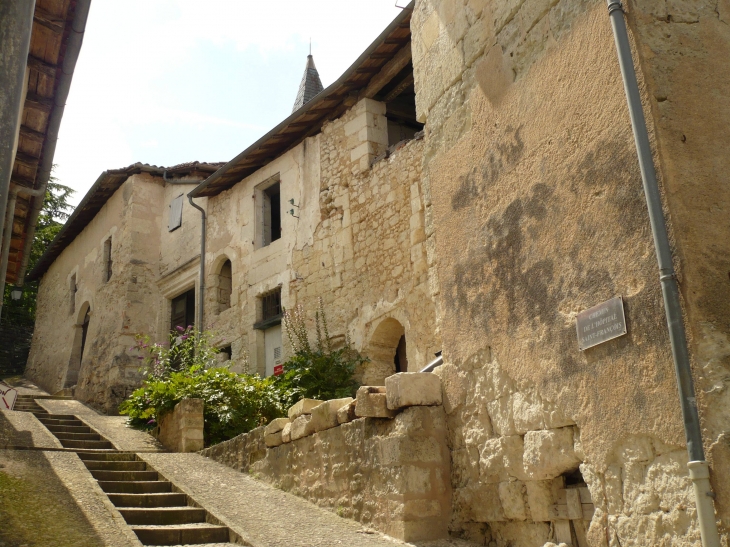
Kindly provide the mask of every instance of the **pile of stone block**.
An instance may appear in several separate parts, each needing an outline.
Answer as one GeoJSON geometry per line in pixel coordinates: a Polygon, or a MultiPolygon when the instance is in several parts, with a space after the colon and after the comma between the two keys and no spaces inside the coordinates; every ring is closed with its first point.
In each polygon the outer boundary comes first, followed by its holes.
{"type": "Polygon", "coordinates": [[[273,448],[352,421],[358,418],[380,418],[393,419],[401,409],[413,406],[433,406],[442,404],[441,379],[432,373],[399,373],[386,378],[384,386],[363,386],[358,389],[355,400],[350,397],[323,401],[312,399],[302,399],[289,409],[287,418],[277,418],[266,426],[264,432],[264,439],[267,448],[273,448]]]}

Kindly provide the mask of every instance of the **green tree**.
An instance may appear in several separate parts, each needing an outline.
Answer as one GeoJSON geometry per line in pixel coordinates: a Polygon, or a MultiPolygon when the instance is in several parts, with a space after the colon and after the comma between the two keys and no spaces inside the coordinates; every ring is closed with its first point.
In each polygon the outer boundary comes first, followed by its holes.
{"type": "MultiPolygon", "coordinates": [[[[31,249],[27,271],[31,271],[40,258],[61,229],[73,210],[73,206],[68,201],[73,194],[74,190],[57,182],[55,178],[51,177],[48,184],[42,209],[38,219],[35,235],[31,249]]],[[[37,282],[29,282],[23,285],[23,297],[18,301],[13,301],[10,296],[12,285],[6,285],[3,297],[3,318],[12,318],[14,323],[33,325],[35,318],[37,290],[37,282]]]]}

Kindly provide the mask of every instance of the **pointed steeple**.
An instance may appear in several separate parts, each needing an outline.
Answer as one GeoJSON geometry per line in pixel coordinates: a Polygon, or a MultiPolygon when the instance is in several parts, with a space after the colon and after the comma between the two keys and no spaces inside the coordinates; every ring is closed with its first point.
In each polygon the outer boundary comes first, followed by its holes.
{"type": "Polygon", "coordinates": [[[296,111],[313,98],[324,89],[310,51],[310,53],[307,57],[307,62],[294,105],[292,112],[296,111]]]}

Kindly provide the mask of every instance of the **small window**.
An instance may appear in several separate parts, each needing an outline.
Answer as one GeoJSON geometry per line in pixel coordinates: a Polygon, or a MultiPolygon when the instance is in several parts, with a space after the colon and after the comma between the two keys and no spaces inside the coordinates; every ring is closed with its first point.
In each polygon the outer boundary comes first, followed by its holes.
{"type": "Polygon", "coordinates": [[[104,265],[104,270],[103,274],[105,283],[109,281],[112,276],[113,269],[112,250],[112,239],[110,236],[104,243],[103,257],[104,265]]]}
{"type": "Polygon", "coordinates": [[[281,300],[281,289],[277,288],[276,290],[262,297],[262,321],[264,321],[278,317],[282,315],[281,300]]]}
{"type": "Polygon", "coordinates": [[[226,260],[221,267],[218,276],[218,292],[217,296],[218,304],[218,313],[226,310],[231,307],[232,283],[232,265],[230,260],[226,260]]]}
{"type": "Polygon", "coordinates": [[[170,205],[168,231],[173,231],[181,226],[182,218],[183,198],[182,194],[177,197],[173,199],[170,205]]]}
{"type": "Polygon", "coordinates": [[[72,274],[70,281],[70,312],[72,315],[75,311],[75,307],[76,295],[78,289],[77,284],[76,278],[76,274],[72,274]]]}
{"type": "Polygon", "coordinates": [[[280,191],[280,182],[276,182],[262,191],[261,221],[262,223],[262,241],[261,246],[264,247],[281,238],[281,214],[280,191]]]}

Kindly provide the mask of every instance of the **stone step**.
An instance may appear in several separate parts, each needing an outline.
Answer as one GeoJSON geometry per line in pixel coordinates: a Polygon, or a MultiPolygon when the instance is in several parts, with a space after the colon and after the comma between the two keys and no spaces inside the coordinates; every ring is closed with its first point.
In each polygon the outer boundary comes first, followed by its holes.
{"type": "Polygon", "coordinates": [[[84,462],[88,470],[113,471],[146,471],[146,463],[141,461],[118,461],[88,460],[84,462]]]}
{"type": "Polygon", "coordinates": [[[75,415],[55,414],[49,414],[43,418],[46,418],[44,419],[66,420],[73,420],[80,421],[75,415]]]}
{"type": "Polygon", "coordinates": [[[90,470],[93,477],[99,481],[158,481],[158,473],[155,471],[114,471],[94,470],[90,470]]]}
{"type": "Polygon", "coordinates": [[[98,483],[102,490],[107,493],[134,494],[161,493],[170,493],[172,485],[167,481],[117,481],[99,480],[98,483]]]}
{"type": "Polygon", "coordinates": [[[66,440],[73,441],[78,440],[99,441],[103,440],[99,434],[94,432],[79,433],[65,432],[54,432],[54,435],[60,440],[66,440]]]}
{"type": "Polygon", "coordinates": [[[59,439],[63,447],[68,448],[91,449],[111,449],[113,448],[112,444],[108,441],[98,440],[65,440],[59,439]]]}
{"type": "Polygon", "coordinates": [[[117,452],[109,453],[89,452],[79,451],[77,454],[81,460],[86,461],[92,460],[93,461],[136,461],[136,455],[133,453],[121,453],[117,452]]]}
{"type": "Polygon", "coordinates": [[[205,509],[190,507],[173,507],[169,508],[120,508],[118,509],[129,525],[158,525],[162,526],[186,524],[201,523],[205,523],[206,513],[205,509]]]}
{"type": "Polygon", "coordinates": [[[135,533],[140,541],[145,545],[184,545],[221,542],[225,543],[229,541],[229,531],[227,527],[213,525],[211,524],[197,524],[193,525],[163,526],[161,527],[155,526],[132,526],[132,529],[135,533]]]}
{"type": "Polygon", "coordinates": [[[53,433],[88,433],[93,432],[89,426],[61,426],[47,425],[46,428],[53,433]]]}
{"type": "Polygon", "coordinates": [[[72,420],[62,420],[43,417],[38,417],[39,421],[44,425],[67,426],[81,426],[85,425],[81,421],[76,419],[72,420]]]}
{"type": "Polygon", "coordinates": [[[126,494],[122,493],[118,494],[109,493],[108,496],[112,503],[118,507],[141,508],[164,507],[177,507],[186,506],[187,502],[187,498],[186,494],[180,493],[159,493],[137,494],[126,494]]]}

